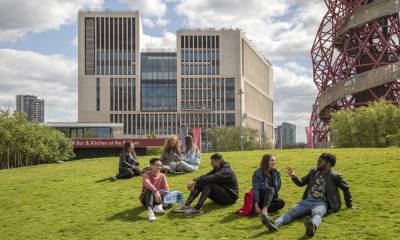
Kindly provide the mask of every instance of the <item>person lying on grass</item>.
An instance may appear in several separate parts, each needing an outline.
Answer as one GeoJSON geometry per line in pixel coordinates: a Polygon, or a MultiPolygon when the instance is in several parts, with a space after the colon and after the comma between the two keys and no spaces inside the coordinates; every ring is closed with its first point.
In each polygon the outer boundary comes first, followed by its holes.
{"type": "Polygon", "coordinates": [[[156,220],[155,213],[165,213],[165,210],[163,208],[163,197],[169,190],[169,186],[165,174],[161,173],[162,163],[161,159],[157,158],[152,158],[149,162],[150,166],[150,170],[146,171],[143,175],[143,183],[142,190],[141,194],[139,198],[141,202],[148,212],[147,217],[150,222],[156,220]]]}
{"type": "Polygon", "coordinates": [[[257,214],[261,214],[267,217],[269,213],[275,212],[283,208],[285,204],[284,200],[278,197],[278,193],[281,187],[281,179],[280,172],[275,168],[276,163],[276,159],[274,155],[265,154],[262,158],[260,163],[260,167],[253,173],[252,180],[252,188],[254,199],[254,209],[257,214]]]}
{"type": "Polygon", "coordinates": [[[175,162],[171,162],[171,168],[175,170],[175,172],[189,173],[192,172],[197,171],[200,163],[200,152],[196,145],[193,142],[193,137],[189,135],[185,137],[185,153],[181,159],[179,161],[175,162]]]}
{"type": "Polygon", "coordinates": [[[120,153],[119,162],[119,173],[115,176],[112,177],[112,180],[122,179],[126,179],[141,175],[141,171],[139,168],[139,162],[137,159],[136,154],[134,150],[134,143],[132,142],[125,142],[124,147],[121,154],[120,153]]]}
{"type": "Polygon", "coordinates": [[[239,196],[239,189],[236,176],[229,163],[224,161],[222,154],[215,153],[210,158],[210,162],[213,170],[206,174],[195,179],[188,183],[187,188],[191,192],[186,202],[179,208],[173,211],[188,214],[193,214],[200,213],[201,209],[207,198],[209,198],[216,203],[222,205],[234,204],[237,200],[239,196]],[[199,194],[201,194],[197,204],[193,208],[189,205],[196,199],[199,194]]]}
{"type": "Polygon", "coordinates": [[[342,175],[332,170],[336,163],[336,156],[328,153],[322,153],[317,162],[317,168],[310,170],[308,174],[303,178],[299,179],[291,167],[287,167],[286,171],[296,185],[301,187],[306,185],[302,200],[297,203],[294,207],[275,220],[268,216],[262,215],[262,223],[272,232],[277,231],[281,226],[289,223],[295,219],[304,216],[304,223],[306,230],[306,235],[312,237],[321,223],[323,217],[328,210],[335,212],[339,211],[341,208],[341,201],[340,194],[338,190],[340,188],[343,192],[347,208],[353,208],[350,188],[342,176],[342,175]]]}

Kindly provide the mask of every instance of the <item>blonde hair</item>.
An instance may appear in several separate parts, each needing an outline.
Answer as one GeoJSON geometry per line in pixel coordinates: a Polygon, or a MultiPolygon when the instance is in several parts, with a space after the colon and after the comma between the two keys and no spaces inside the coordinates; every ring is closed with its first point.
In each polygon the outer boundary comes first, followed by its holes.
{"type": "Polygon", "coordinates": [[[173,135],[167,139],[164,147],[164,151],[167,152],[171,152],[171,151],[174,147],[173,148],[172,143],[175,139],[176,142],[175,149],[179,150],[180,149],[179,140],[178,136],[177,135],[173,135]]]}

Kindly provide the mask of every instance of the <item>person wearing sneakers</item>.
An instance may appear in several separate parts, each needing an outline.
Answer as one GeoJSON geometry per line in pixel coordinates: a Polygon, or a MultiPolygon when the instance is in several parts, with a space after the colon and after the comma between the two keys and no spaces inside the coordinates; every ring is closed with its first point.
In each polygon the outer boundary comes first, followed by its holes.
{"type": "Polygon", "coordinates": [[[239,189],[236,176],[229,163],[224,161],[223,157],[220,153],[216,153],[211,156],[210,160],[213,170],[206,174],[195,179],[188,183],[187,188],[191,192],[186,202],[179,208],[174,210],[174,212],[179,212],[187,214],[192,214],[201,213],[201,208],[208,197],[215,203],[222,205],[234,204],[237,200],[239,196],[239,189]],[[196,199],[199,194],[201,194],[197,204],[193,208],[189,205],[196,199]]]}
{"type": "Polygon", "coordinates": [[[268,216],[262,216],[262,223],[271,231],[277,231],[280,226],[287,224],[299,217],[305,216],[304,223],[306,230],[306,235],[312,237],[320,225],[323,217],[327,211],[338,212],[341,208],[341,199],[338,189],[343,190],[345,202],[348,208],[353,208],[350,188],[342,176],[342,175],[330,169],[335,166],[336,158],[334,155],[327,153],[322,153],[317,162],[317,168],[310,170],[306,176],[300,179],[296,175],[291,167],[287,167],[286,171],[296,185],[301,187],[306,185],[307,186],[303,195],[303,199],[299,202],[291,209],[275,220],[268,216]]]}
{"type": "Polygon", "coordinates": [[[166,176],[161,171],[163,165],[161,159],[157,158],[152,158],[149,163],[150,163],[150,170],[146,171],[143,175],[143,183],[142,192],[140,196],[140,200],[148,212],[147,216],[149,221],[153,221],[156,220],[155,213],[165,213],[165,210],[163,208],[163,197],[169,190],[169,188],[166,176]]]}
{"type": "Polygon", "coordinates": [[[278,197],[278,193],[281,187],[281,179],[280,172],[275,168],[276,163],[276,159],[274,155],[265,154],[262,158],[260,163],[260,167],[253,173],[252,180],[252,188],[254,200],[254,209],[256,214],[268,215],[270,213],[275,212],[283,208],[285,204],[284,200],[278,197]]]}

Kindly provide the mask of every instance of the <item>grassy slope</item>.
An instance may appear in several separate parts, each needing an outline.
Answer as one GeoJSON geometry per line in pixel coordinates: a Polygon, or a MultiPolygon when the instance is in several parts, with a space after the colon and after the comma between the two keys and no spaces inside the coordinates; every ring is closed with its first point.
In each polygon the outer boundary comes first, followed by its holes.
{"type": "MultiPolygon", "coordinates": [[[[264,152],[260,151],[224,153],[224,157],[232,164],[237,174],[241,190],[240,201],[233,206],[220,208],[208,201],[204,208],[204,214],[191,218],[171,213],[158,217],[158,221],[151,223],[147,222],[145,213],[138,200],[141,183],[141,178],[114,182],[100,181],[114,174],[117,162],[116,158],[74,161],[59,165],[55,164],[19,169],[0,171],[0,239],[191,239],[299,239],[304,238],[304,228],[301,221],[297,221],[281,229],[278,233],[270,234],[260,222],[258,217],[239,217],[233,212],[242,205],[244,192],[250,189],[250,177],[264,152]],[[154,236],[150,237],[149,232],[154,232],[154,236]]],[[[356,210],[346,210],[324,217],[322,226],[314,239],[398,239],[400,234],[400,200],[399,185],[400,149],[390,148],[388,149],[335,149],[331,151],[338,156],[337,171],[342,173],[352,188],[354,203],[360,208],[356,210]]],[[[271,151],[277,156],[279,168],[291,164],[299,175],[303,175],[315,164],[315,159],[323,150],[286,150],[284,151],[271,151]]],[[[168,177],[171,189],[183,191],[187,197],[185,185],[192,178],[209,170],[208,159],[210,154],[202,154],[202,167],[198,173],[168,177]]],[[[284,173],[281,195],[287,202],[285,210],[292,206],[301,198],[303,189],[296,187],[284,173]]],[[[144,166],[150,157],[143,157],[139,159],[144,166]]]]}

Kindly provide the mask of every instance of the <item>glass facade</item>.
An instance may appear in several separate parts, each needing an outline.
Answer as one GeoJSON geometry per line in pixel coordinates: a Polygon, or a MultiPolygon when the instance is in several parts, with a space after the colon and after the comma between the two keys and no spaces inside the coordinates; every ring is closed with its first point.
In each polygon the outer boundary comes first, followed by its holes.
{"type": "Polygon", "coordinates": [[[147,112],[152,111],[177,111],[177,89],[176,66],[176,52],[145,52],[141,54],[141,111],[147,112]]]}
{"type": "Polygon", "coordinates": [[[68,138],[111,138],[112,136],[112,129],[109,127],[54,127],[58,130],[64,133],[64,135],[68,138]]]}

